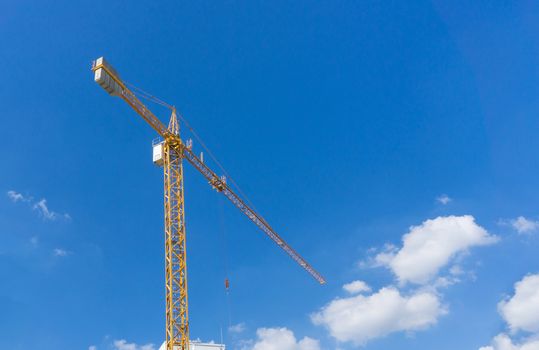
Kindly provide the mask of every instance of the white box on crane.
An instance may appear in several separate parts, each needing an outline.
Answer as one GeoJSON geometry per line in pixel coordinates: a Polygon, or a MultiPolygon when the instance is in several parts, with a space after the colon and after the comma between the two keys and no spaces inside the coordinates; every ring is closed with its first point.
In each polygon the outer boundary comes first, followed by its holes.
{"type": "Polygon", "coordinates": [[[163,150],[163,146],[164,142],[159,142],[161,143],[157,143],[153,144],[153,162],[154,164],[159,166],[163,166],[164,158],[163,150]]]}

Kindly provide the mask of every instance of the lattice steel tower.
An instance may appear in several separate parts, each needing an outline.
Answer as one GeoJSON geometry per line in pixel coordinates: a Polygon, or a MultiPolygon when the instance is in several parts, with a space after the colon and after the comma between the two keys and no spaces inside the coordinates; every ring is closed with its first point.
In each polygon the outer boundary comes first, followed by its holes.
{"type": "MultiPolygon", "coordinates": [[[[164,176],[165,256],[166,302],[166,344],[172,344],[169,348],[176,346],[186,349],[189,339],[188,300],[187,287],[186,242],[184,205],[184,195],[182,154],[177,151],[176,138],[170,138],[162,143],[164,176]]],[[[173,109],[168,129],[171,134],[179,136],[179,124],[174,110],[173,109]]]]}

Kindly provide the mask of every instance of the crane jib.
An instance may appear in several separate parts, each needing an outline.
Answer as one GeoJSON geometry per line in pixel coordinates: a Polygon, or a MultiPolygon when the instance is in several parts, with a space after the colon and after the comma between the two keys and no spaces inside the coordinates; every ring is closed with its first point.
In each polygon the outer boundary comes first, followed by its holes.
{"type": "Polygon", "coordinates": [[[326,283],[325,279],[276,233],[266,221],[252,209],[222,180],[192,152],[189,148],[185,147],[179,136],[170,132],[166,126],[148,109],[126,85],[112,66],[105,61],[102,56],[93,63],[92,69],[94,72],[94,80],[111,95],[120,97],[130,106],[163,138],[173,147],[179,156],[184,158],[198,170],[210,183],[216,189],[221,192],[242,212],[295,261],[310,274],[321,284],[326,283]]]}

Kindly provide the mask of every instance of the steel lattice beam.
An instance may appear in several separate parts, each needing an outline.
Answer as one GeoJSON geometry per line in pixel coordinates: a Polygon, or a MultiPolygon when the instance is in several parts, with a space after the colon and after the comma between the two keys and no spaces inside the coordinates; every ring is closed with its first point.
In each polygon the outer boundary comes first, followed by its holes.
{"type": "Polygon", "coordinates": [[[182,155],[171,146],[169,142],[165,141],[163,146],[164,156],[164,197],[165,219],[165,267],[166,289],[166,338],[167,350],[189,350],[189,345],[188,296],[187,289],[186,244],[184,206],[184,197],[182,155]]]}

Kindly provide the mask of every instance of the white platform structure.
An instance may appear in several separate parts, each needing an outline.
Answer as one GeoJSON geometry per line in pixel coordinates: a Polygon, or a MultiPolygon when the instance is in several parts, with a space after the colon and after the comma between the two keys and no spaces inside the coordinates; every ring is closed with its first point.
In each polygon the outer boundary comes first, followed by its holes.
{"type": "MultiPolygon", "coordinates": [[[[205,343],[198,341],[191,341],[190,340],[189,345],[190,350],[225,350],[225,345],[223,344],[209,343],[205,343]]],[[[160,350],[166,350],[166,345],[164,341],[163,343],[159,349],[160,350]]]]}

